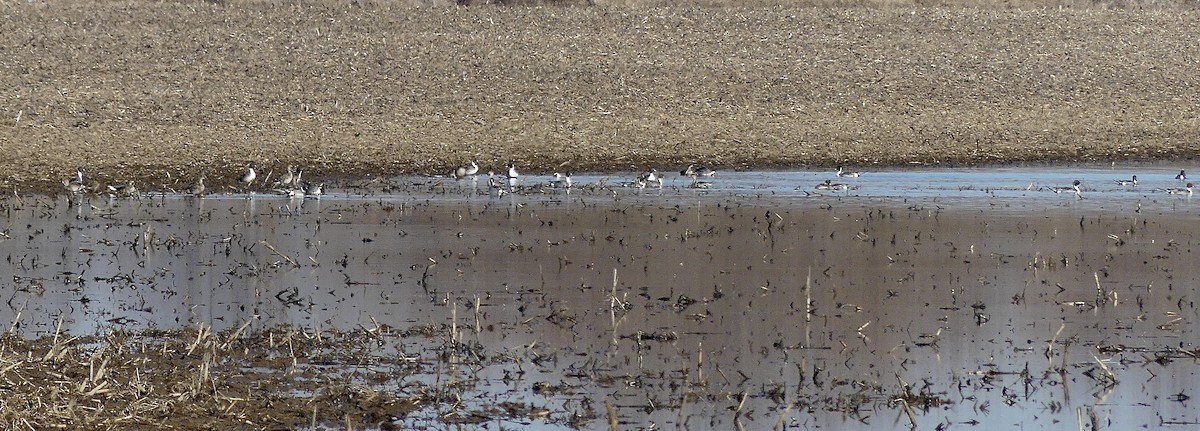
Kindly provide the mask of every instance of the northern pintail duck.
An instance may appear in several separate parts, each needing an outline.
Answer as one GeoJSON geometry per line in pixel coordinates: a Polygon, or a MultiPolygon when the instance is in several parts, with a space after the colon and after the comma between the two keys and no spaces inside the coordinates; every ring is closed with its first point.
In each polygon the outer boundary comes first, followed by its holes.
{"type": "Polygon", "coordinates": [[[1081,181],[1079,180],[1073,180],[1072,186],[1066,187],[1050,187],[1049,189],[1055,193],[1072,192],[1076,194],[1081,194],[1081,187],[1080,189],[1081,181]]]}
{"type": "Polygon", "coordinates": [[[569,172],[565,174],[557,172],[553,174],[553,177],[550,181],[551,187],[571,188],[573,183],[569,172]]]}
{"type": "Polygon", "coordinates": [[[487,183],[489,190],[498,196],[502,196],[508,192],[508,180],[506,180],[504,176],[499,175],[491,171],[487,173],[488,178],[487,183]]]}
{"type": "Polygon", "coordinates": [[[1193,183],[1187,183],[1185,187],[1181,188],[1168,188],[1163,190],[1169,194],[1176,195],[1185,195],[1190,196],[1193,192],[1193,183]]]}
{"type": "Polygon", "coordinates": [[[639,175],[638,179],[637,184],[640,188],[644,188],[650,183],[656,183],[657,187],[661,189],[663,186],[663,179],[658,173],[656,169],[652,169],[639,175]]]}
{"type": "Polygon", "coordinates": [[[842,166],[838,166],[836,173],[838,177],[857,177],[861,176],[861,172],[848,171],[844,171],[842,166]]]}
{"type": "Polygon", "coordinates": [[[1130,179],[1121,179],[1115,180],[1116,184],[1124,186],[1135,186],[1138,184],[1138,180],[1136,174],[1130,179]]]}
{"type": "Polygon", "coordinates": [[[315,185],[307,185],[304,189],[306,196],[319,199],[323,192],[325,184],[323,183],[319,183],[315,185]]]}
{"type": "Polygon", "coordinates": [[[1185,170],[1180,170],[1180,171],[1175,177],[1175,179],[1181,181],[1185,181],[1187,180],[1187,176],[1185,170]]]}
{"type": "Polygon", "coordinates": [[[83,193],[87,188],[81,183],[71,180],[67,179],[63,179],[62,182],[64,189],[68,192],[72,194],[76,194],[83,193]]]}
{"type": "Polygon", "coordinates": [[[476,161],[472,161],[466,166],[460,167],[455,170],[452,174],[453,178],[460,179],[470,176],[475,176],[479,171],[479,167],[476,161]]]}
{"type": "Polygon", "coordinates": [[[69,179],[63,179],[62,183],[66,191],[72,194],[77,194],[85,192],[87,188],[84,184],[83,173],[82,169],[77,169],[75,175],[69,179]]]}
{"type": "Polygon", "coordinates": [[[127,197],[136,198],[140,195],[137,189],[132,183],[127,183],[129,184],[116,186],[111,185],[107,186],[110,196],[115,197],[127,197]]]}
{"type": "Polygon", "coordinates": [[[192,185],[186,189],[186,193],[193,196],[202,196],[205,192],[206,188],[204,182],[206,175],[201,175],[198,179],[197,183],[192,185]]]}
{"type": "Polygon", "coordinates": [[[510,190],[515,190],[517,186],[519,181],[520,175],[515,166],[515,163],[509,163],[507,167],[507,180],[510,190]]]}
{"type": "Polygon", "coordinates": [[[713,177],[717,172],[703,165],[691,164],[685,169],[680,172],[681,176],[691,177],[691,178],[695,179],[699,177],[713,177]]]}
{"type": "Polygon", "coordinates": [[[278,187],[291,187],[295,185],[296,181],[296,177],[293,165],[288,165],[286,171],[280,178],[277,182],[278,187]]]}
{"type": "Polygon", "coordinates": [[[830,190],[835,191],[848,189],[848,185],[838,183],[834,183],[830,180],[826,180],[822,183],[820,183],[815,186],[815,189],[820,190],[830,190]]]}
{"type": "Polygon", "coordinates": [[[257,177],[257,173],[252,163],[247,166],[247,171],[241,176],[236,181],[244,187],[248,187],[257,177]]]}

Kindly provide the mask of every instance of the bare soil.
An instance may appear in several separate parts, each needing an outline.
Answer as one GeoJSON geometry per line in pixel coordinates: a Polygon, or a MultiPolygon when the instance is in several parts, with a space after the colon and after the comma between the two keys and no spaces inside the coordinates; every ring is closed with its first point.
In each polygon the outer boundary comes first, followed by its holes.
{"type": "Polygon", "coordinates": [[[142,189],[180,187],[204,172],[214,184],[228,183],[248,161],[279,173],[286,164],[304,165],[314,174],[354,176],[445,172],[474,158],[495,171],[511,160],[528,171],[604,171],[702,162],[725,168],[837,165],[973,164],[1018,161],[1190,158],[1197,154],[1199,92],[1193,59],[1200,58],[1200,45],[1190,43],[1198,13],[1183,7],[1140,10],[1071,8],[1030,10],[893,6],[850,8],[466,7],[411,7],[407,4],[320,1],[299,3],[133,2],[4,3],[0,9],[0,139],[0,188],[53,190],[80,165],[98,182],[138,180],[142,189]]]}

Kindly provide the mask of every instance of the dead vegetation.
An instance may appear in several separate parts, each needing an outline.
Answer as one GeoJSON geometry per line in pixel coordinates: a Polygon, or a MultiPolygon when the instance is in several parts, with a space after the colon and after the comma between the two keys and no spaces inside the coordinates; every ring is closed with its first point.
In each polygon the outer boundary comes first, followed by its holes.
{"type": "Polygon", "coordinates": [[[61,333],[31,341],[8,334],[0,338],[0,380],[6,388],[0,400],[0,426],[6,429],[47,429],[63,427],[83,429],[128,429],[153,428],[166,423],[177,429],[268,429],[331,424],[348,427],[382,426],[419,408],[430,395],[419,385],[396,393],[377,389],[384,384],[402,379],[417,370],[416,362],[401,355],[383,354],[386,349],[376,343],[377,335],[367,331],[314,333],[293,329],[275,329],[250,333],[241,329],[215,332],[203,325],[176,331],[113,332],[103,336],[71,336],[61,333]]]}
{"type": "Polygon", "coordinates": [[[597,2],[595,7],[454,7],[443,1],[416,8],[413,3],[321,1],[282,5],[264,2],[131,2],[52,4],[6,3],[0,42],[6,49],[0,117],[0,187],[50,191],[81,165],[100,183],[136,182],[141,189],[180,190],[206,172],[213,188],[228,186],[250,160],[278,177],[287,165],[307,166],[312,176],[442,173],[475,158],[487,170],[499,170],[511,160],[529,172],[614,170],[701,162],[720,168],[853,164],[953,164],[1035,160],[1147,159],[1195,156],[1199,106],[1190,59],[1200,57],[1200,47],[1177,42],[1191,38],[1196,15],[1187,2],[1020,2],[1001,8],[926,7],[942,3],[877,2],[854,8],[826,7],[702,8],[656,7],[654,2],[597,2]]]}

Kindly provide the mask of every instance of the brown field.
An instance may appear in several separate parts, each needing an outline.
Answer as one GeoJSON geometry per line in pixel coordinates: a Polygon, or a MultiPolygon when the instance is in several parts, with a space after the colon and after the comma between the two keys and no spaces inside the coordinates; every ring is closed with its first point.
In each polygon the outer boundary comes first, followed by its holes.
{"type": "Polygon", "coordinates": [[[179,188],[204,171],[215,184],[229,183],[237,170],[251,160],[277,173],[288,163],[306,166],[312,174],[355,176],[408,173],[442,173],[475,157],[489,170],[513,160],[529,172],[622,170],[674,166],[697,160],[728,169],[836,165],[978,164],[995,162],[1189,158],[1200,152],[1196,58],[1200,58],[1200,44],[1191,43],[1199,14],[1185,3],[1066,3],[1018,2],[986,7],[923,7],[941,2],[870,2],[869,7],[841,8],[839,3],[760,8],[644,7],[655,2],[597,1],[598,7],[463,7],[377,2],[80,2],[47,4],[19,1],[0,4],[0,95],[0,188],[49,191],[80,165],[98,182],[137,180],[143,189],[179,188]]]}

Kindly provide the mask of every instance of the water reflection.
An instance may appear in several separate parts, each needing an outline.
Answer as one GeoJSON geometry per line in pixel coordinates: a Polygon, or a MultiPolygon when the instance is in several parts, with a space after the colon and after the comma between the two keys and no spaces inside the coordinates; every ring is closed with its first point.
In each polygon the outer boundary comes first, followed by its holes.
{"type": "MultiPolygon", "coordinates": [[[[0,317],[28,337],[50,333],[60,315],[71,332],[85,335],[113,328],[177,328],[201,322],[220,328],[290,325],[312,328],[396,327],[452,323],[487,351],[522,359],[470,370],[479,383],[464,399],[531,403],[554,412],[599,411],[588,427],[605,427],[603,401],[611,402],[621,428],[684,426],[691,428],[906,428],[981,424],[990,429],[1057,428],[1096,423],[1113,428],[1192,426],[1198,420],[1188,401],[1195,383],[1196,308],[1191,297],[1200,274],[1190,255],[1195,242],[1191,199],[1153,194],[1154,179],[1137,191],[1097,184],[1080,200],[1017,186],[1083,177],[1085,186],[1117,175],[1100,170],[1067,174],[1015,172],[978,176],[939,172],[867,172],[847,194],[816,196],[793,185],[813,183],[827,173],[721,173],[712,189],[620,189],[494,196],[465,184],[406,179],[405,193],[374,194],[344,190],[316,200],[236,196],[189,198],[162,195],[139,200],[9,199],[3,249],[14,281],[0,317]],[[914,401],[912,420],[898,398],[914,401]]],[[[437,423],[427,415],[404,419],[409,426],[437,423]]],[[[533,421],[523,427],[563,428],[563,423],[533,421]]],[[[398,349],[420,353],[418,339],[398,349]]],[[[602,180],[576,175],[576,184],[602,180]]]]}

